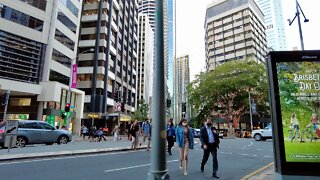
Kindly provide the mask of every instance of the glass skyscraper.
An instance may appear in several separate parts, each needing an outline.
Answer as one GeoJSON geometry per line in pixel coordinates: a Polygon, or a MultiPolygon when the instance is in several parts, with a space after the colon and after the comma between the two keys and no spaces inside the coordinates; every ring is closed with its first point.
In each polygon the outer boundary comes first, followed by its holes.
{"type": "Polygon", "coordinates": [[[269,50],[286,50],[286,40],[285,33],[284,20],[282,10],[282,0],[255,0],[259,7],[262,11],[264,15],[264,23],[266,28],[266,32],[267,46],[269,50]]]}

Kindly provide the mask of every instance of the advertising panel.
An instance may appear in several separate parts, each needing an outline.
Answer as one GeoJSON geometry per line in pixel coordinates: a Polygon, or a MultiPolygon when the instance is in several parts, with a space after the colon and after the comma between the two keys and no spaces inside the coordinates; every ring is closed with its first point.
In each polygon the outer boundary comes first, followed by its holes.
{"type": "Polygon", "coordinates": [[[283,175],[293,175],[316,176],[320,176],[320,126],[319,122],[320,108],[320,51],[284,51],[282,52],[270,52],[267,62],[271,115],[272,120],[273,136],[275,155],[275,168],[277,172],[283,175]]]}
{"type": "Polygon", "coordinates": [[[285,157],[287,162],[320,162],[320,143],[318,139],[320,139],[320,128],[318,115],[320,114],[320,62],[304,61],[302,62],[280,62],[276,63],[278,84],[279,88],[280,102],[282,119],[283,133],[285,149],[285,157]]]}

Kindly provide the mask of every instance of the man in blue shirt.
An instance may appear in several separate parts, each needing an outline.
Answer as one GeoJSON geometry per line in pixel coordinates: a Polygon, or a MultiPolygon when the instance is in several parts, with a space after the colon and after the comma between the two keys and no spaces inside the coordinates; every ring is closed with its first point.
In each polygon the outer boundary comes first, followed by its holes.
{"type": "Polygon", "coordinates": [[[151,125],[149,119],[146,119],[144,123],[143,121],[142,128],[143,138],[143,142],[144,144],[147,138],[148,143],[147,147],[147,151],[149,151],[150,147],[151,133],[151,125]]]}
{"type": "Polygon", "coordinates": [[[207,118],[206,125],[201,128],[200,133],[201,148],[202,148],[204,153],[201,165],[201,168],[200,168],[202,172],[204,171],[204,167],[207,161],[208,161],[209,155],[211,153],[213,160],[213,172],[212,177],[216,178],[220,178],[217,175],[218,166],[217,155],[217,148],[219,148],[219,145],[220,141],[217,133],[214,132],[214,127],[212,127],[212,122],[211,118],[207,118]]]}

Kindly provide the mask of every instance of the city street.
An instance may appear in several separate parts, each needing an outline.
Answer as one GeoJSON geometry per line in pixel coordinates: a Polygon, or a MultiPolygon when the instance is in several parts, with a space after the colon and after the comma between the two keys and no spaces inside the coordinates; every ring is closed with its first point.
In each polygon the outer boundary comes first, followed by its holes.
{"type": "MultiPolygon", "coordinates": [[[[29,160],[12,161],[0,163],[0,179],[12,180],[47,179],[79,179],[83,180],[88,179],[100,180],[111,179],[124,179],[137,180],[146,179],[150,166],[150,153],[145,150],[135,151],[116,152],[100,154],[96,154],[50,158],[29,160]]],[[[218,155],[219,165],[218,175],[223,179],[238,179],[268,164],[273,161],[273,154],[272,141],[270,140],[263,142],[257,142],[250,139],[222,139],[218,155]]],[[[211,156],[206,166],[204,173],[200,173],[200,164],[202,156],[202,150],[200,147],[198,138],[194,150],[190,150],[189,159],[189,176],[184,176],[178,165],[178,151],[176,147],[173,150],[173,156],[167,156],[167,165],[171,179],[210,179],[212,172],[212,161],[211,156]]],[[[31,147],[35,149],[38,147],[31,147]]]]}

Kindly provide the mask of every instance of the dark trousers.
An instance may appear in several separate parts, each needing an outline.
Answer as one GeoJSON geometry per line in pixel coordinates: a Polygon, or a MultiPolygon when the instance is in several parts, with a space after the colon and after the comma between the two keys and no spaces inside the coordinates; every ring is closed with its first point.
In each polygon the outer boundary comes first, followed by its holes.
{"type": "Polygon", "coordinates": [[[173,136],[167,136],[168,146],[168,152],[171,153],[171,148],[173,147],[174,143],[174,141],[173,136]]]}
{"type": "Polygon", "coordinates": [[[203,157],[201,165],[202,166],[204,167],[208,160],[210,153],[211,153],[213,160],[213,174],[215,174],[218,170],[217,152],[217,149],[215,145],[212,144],[208,146],[207,149],[203,149],[204,153],[203,152],[203,157]]]}
{"type": "Polygon", "coordinates": [[[104,135],[100,135],[99,137],[99,141],[98,139],[99,143],[102,139],[103,137],[104,141],[106,141],[106,137],[105,139],[104,135]]]}

